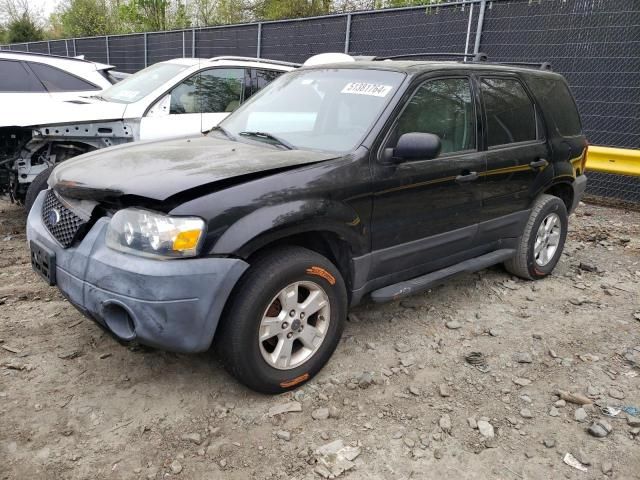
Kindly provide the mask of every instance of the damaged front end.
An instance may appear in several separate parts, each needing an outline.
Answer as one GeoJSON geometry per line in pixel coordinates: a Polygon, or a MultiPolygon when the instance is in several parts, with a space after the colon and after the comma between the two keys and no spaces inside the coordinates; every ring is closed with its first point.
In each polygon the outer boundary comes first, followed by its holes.
{"type": "Polygon", "coordinates": [[[75,124],[68,124],[27,127],[0,127],[0,195],[8,194],[11,200],[15,202],[24,203],[30,185],[40,173],[55,165],[73,157],[95,150],[133,141],[138,138],[139,122],[112,121],[86,122],[75,124]]]}

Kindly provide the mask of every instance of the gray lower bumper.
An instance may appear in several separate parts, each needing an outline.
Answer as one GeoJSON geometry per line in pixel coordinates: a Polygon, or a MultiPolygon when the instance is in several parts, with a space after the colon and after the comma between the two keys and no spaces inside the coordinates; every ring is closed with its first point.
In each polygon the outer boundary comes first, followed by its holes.
{"type": "Polygon", "coordinates": [[[568,213],[573,213],[577,207],[585,192],[587,184],[587,176],[583,174],[578,176],[577,176],[575,180],[572,185],[573,189],[573,199],[571,208],[568,213]]]}
{"type": "Polygon", "coordinates": [[[109,220],[105,218],[99,219],[80,243],[67,249],[62,248],[50,234],[43,223],[40,214],[45,192],[41,192],[29,214],[27,229],[28,240],[39,242],[56,254],[56,280],[58,288],[84,314],[106,327],[123,340],[134,340],[153,347],[180,352],[197,352],[207,350],[211,344],[222,310],[232,289],[248,265],[243,260],[227,258],[204,258],[161,261],[120,253],[105,246],[105,235],[109,220]]]}

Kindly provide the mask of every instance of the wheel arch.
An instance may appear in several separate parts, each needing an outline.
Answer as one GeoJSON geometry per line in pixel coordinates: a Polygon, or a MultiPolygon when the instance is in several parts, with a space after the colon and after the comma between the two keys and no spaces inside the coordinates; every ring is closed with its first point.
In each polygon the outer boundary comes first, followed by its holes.
{"type": "Polygon", "coordinates": [[[574,190],[571,182],[564,180],[555,182],[540,193],[542,194],[546,194],[554,196],[560,198],[566,206],[567,212],[570,212],[573,202],[574,194],[574,190]]]}

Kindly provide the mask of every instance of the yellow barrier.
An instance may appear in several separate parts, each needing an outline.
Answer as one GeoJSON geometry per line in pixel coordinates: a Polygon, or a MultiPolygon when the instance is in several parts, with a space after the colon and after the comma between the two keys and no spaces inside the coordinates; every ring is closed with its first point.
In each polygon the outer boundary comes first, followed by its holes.
{"type": "Polygon", "coordinates": [[[640,150],[625,149],[599,146],[589,146],[586,167],[587,174],[592,171],[622,175],[629,175],[640,176],[640,150]]]}

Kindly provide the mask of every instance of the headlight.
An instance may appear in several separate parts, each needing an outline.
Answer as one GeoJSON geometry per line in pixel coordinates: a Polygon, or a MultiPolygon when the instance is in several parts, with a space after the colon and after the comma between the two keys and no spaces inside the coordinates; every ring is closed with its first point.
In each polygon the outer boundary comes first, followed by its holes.
{"type": "Polygon", "coordinates": [[[110,248],[120,251],[141,256],[160,258],[179,258],[196,256],[204,235],[205,223],[200,217],[178,217],[161,214],[145,210],[129,208],[118,211],[112,218],[106,234],[106,243],[110,248]]]}

